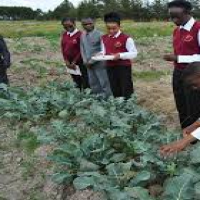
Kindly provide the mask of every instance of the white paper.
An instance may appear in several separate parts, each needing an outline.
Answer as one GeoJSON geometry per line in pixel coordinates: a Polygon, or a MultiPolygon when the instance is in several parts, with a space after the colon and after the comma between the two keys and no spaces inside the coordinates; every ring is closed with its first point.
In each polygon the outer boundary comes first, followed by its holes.
{"type": "Polygon", "coordinates": [[[192,134],[192,137],[193,135],[196,139],[200,140],[200,127],[198,128],[190,134],[192,134]]]}
{"type": "Polygon", "coordinates": [[[82,75],[80,69],[78,65],[76,65],[76,69],[71,69],[67,67],[67,69],[66,67],[67,73],[74,75],[80,75],[81,76],[82,75]]]}
{"type": "Polygon", "coordinates": [[[96,55],[98,56],[94,56],[93,55],[92,60],[99,61],[113,60],[114,58],[114,56],[112,55],[96,55]]]}

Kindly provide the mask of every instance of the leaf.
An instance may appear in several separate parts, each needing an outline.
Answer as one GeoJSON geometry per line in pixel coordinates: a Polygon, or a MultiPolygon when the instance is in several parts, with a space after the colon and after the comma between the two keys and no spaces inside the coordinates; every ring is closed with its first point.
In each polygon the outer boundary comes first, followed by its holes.
{"type": "Polygon", "coordinates": [[[107,166],[106,165],[106,170],[107,170],[109,175],[116,176],[118,176],[123,175],[129,171],[130,171],[132,164],[133,163],[130,162],[126,163],[113,163],[107,166]]]}
{"type": "Polygon", "coordinates": [[[74,157],[74,158],[78,159],[82,157],[82,152],[78,144],[74,143],[70,143],[62,145],[55,149],[55,151],[61,151],[69,155],[74,157]]]}
{"type": "Polygon", "coordinates": [[[60,112],[59,112],[58,116],[62,119],[66,119],[68,117],[69,113],[66,109],[64,110],[63,110],[60,112]]]}
{"type": "Polygon", "coordinates": [[[195,145],[194,149],[190,152],[190,163],[193,164],[200,164],[200,158],[199,154],[200,150],[200,145],[198,144],[199,145],[195,145]]]}
{"type": "Polygon", "coordinates": [[[150,180],[151,176],[151,173],[148,171],[142,171],[138,173],[137,174],[137,175],[131,180],[129,185],[132,186],[141,186],[141,184],[146,183],[150,180]]]}
{"type": "Polygon", "coordinates": [[[111,162],[120,162],[124,160],[125,160],[126,156],[126,154],[124,153],[116,153],[118,154],[114,154],[110,159],[111,162]]]}
{"type": "Polygon", "coordinates": [[[84,159],[81,159],[80,164],[80,169],[78,169],[82,172],[88,172],[97,171],[99,168],[99,166],[95,164],[84,159]]]}
{"type": "Polygon", "coordinates": [[[99,178],[103,177],[102,176],[100,173],[96,172],[78,172],[77,174],[79,177],[84,176],[91,176],[99,178]]]}
{"type": "Polygon", "coordinates": [[[94,114],[99,116],[102,117],[106,117],[104,116],[108,113],[107,112],[103,106],[93,104],[90,109],[94,111],[94,114]]]}
{"type": "Polygon", "coordinates": [[[113,189],[108,190],[109,198],[111,200],[131,200],[129,196],[126,192],[123,192],[118,189],[113,188],[113,189]]]}
{"type": "Polygon", "coordinates": [[[52,176],[52,180],[59,184],[67,184],[71,183],[72,179],[73,181],[73,176],[71,174],[65,173],[57,173],[52,176]]]}
{"type": "Polygon", "coordinates": [[[74,179],[73,183],[74,187],[78,190],[82,190],[94,185],[95,185],[95,182],[94,177],[90,176],[92,177],[79,177],[75,179],[74,179]]]}
{"type": "Polygon", "coordinates": [[[195,191],[194,198],[195,199],[197,200],[200,199],[200,182],[196,184],[195,183],[194,190],[195,190],[194,193],[195,191]]]}
{"type": "Polygon", "coordinates": [[[149,194],[149,191],[148,190],[141,187],[131,187],[133,188],[126,187],[125,190],[128,194],[128,195],[134,199],[139,200],[153,200],[153,196],[152,198],[149,194]]]}
{"type": "Polygon", "coordinates": [[[55,154],[47,156],[47,160],[52,161],[56,163],[61,164],[68,167],[74,168],[75,168],[75,166],[73,167],[73,160],[71,160],[71,159],[67,157],[62,154],[60,154],[56,152],[53,153],[55,154]]]}
{"type": "Polygon", "coordinates": [[[164,190],[165,190],[163,195],[163,199],[166,200],[172,200],[170,199],[177,200],[189,200],[193,199],[194,195],[194,191],[193,176],[192,174],[184,173],[179,176],[171,178],[167,180],[164,186],[164,190]]]}

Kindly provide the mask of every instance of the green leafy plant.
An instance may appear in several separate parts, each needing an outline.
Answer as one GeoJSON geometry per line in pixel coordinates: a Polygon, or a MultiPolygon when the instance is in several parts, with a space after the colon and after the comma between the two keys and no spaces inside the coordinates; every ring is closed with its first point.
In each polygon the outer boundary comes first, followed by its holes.
{"type": "MultiPolygon", "coordinates": [[[[20,89],[3,87],[0,96],[0,106],[1,118],[13,124],[17,124],[23,122],[21,127],[17,126],[19,133],[22,128],[33,133],[37,138],[37,144],[47,143],[55,148],[52,153],[47,159],[55,164],[55,172],[51,178],[59,184],[73,184],[76,189],[81,190],[88,188],[105,193],[109,199],[122,200],[126,199],[135,200],[152,200],[156,198],[150,196],[148,188],[154,184],[164,185],[165,191],[160,198],[163,200],[188,200],[199,194],[193,190],[197,190],[200,178],[195,160],[199,154],[195,149],[189,154],[180,155],[166,160],[160,157],[158,152],[160,145],[177,139],[178,137],[177,133],[171,133],[161,126],[156,116],[138,106],[135,97],[126,101],[122,98],[111,98],[107,101],[101,100],[98,97],[91,95],[89,89],[81,93],[68,82],[64,83],[51,82],[44,87],[36,87],[31,90],[27,91],[20,89]],[[183,171],[187,166],[189,170],[183,171]]],[[[22,140],[27,139],[27,134],[18,134],[22,140]]],[[[35,148],[35,143],[28,143],[31,147],[35,148]]]]}

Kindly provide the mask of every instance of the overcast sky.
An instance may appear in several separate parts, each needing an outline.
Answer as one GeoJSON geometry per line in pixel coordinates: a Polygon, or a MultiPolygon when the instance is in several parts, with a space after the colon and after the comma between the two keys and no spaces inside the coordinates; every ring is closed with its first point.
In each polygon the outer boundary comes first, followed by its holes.
{"type": "MultiPolygon", "coordinates": [[[[52,10],[56,7],[62,2],[64,1],[62,0],[0,0],[0,6],[23,6],[30,7],[34,9],[40,8],[41,9],[44,11],[52,10]]],[[[71,0],[75,6],[79,4],[78,3],[82,0],[71,0]]]]}

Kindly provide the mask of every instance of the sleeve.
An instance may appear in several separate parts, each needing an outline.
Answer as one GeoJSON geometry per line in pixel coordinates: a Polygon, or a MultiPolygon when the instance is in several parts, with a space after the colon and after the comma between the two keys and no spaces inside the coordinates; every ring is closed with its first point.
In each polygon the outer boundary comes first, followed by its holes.
{"type": "Polygon", "coordinates": [[[80,39],[80,50],[82,58],[84,63],[87,63],[87,60],[84,52],[84,48],[83,39],[84,41],[83,34],[80,39]]]}
{"type": "Polygon", "coordinates": [[[78,61],[82,59],[81,53],[79,52],[77,56],[75,58],[72,63],[77,64],[78,61]]]}
{"type": "Polygon", "coordinates": [[[9,52],[6,44],[3,38],[0,38],[0,45],[2,49],[2,57],[3,67],[7,67],[6,68],[10,67],[11,62],[10,57],[10,52],[9,52]]]}
{"type": "Polygon", "coordinates": [[[120,59],[125,60],[131,60],[135,58],[136,58],[138,53],[133,39],[132,38],[128,38],[126,44],[126,48],[128,52],[122,53],[120,53],[120,59]]]}
{"type": "Polygon", "coordinates": [[[101,52],[100,53],[104,55],[106,54],[105,46],[102,38],[101,39],[101,52]]]}
{"type": "MultiPolygon", "coordinates": [[[[82,60],[81,51],[79,51],[79,52],[74,59],[72,63],[77,64],[78,61],[82,60]]],[[[80,40],[82,33],[79,38],[79,50],[80,48],[80,40]]]]}
{"type": "Polygon", "coordinates": [[[200,140],[200,127],[198,128],[193,132],[191,134],[192,136],[199,140],[200,140]]]}
{"type": "Polygon", "coordinates": [[[68,61],[67,54],[66,56],[65,51],[64,38],[64,34],[61,39],[61,49],[63,57],[64,60],[67,61],[68,61]]]}
{"type": "MultiPolygon", "coordinates": [[[[182,55],[178,55],[177,59],[178,61],[178,63],[187,63],[200,62],[200,54],[195,54],[193,55],[186,55],[188,56],[182,55]]],[[[200,31],[199,29],[198,36],[198,42],[200,48],[200,31]]]]}
{"type": "MultiPolygon", "coordinates": [[[[100,45],[100,49],[102,49],[102,44],[103,46],[102,41],[102,39],[103,33],[99,31],[96,36],[99,43],[98,44],[100,45]]],[[[89,64],[93,65],[99,62],[91,59],[93,58],[91,57],[90,61],[89,59],[89,64]]],[[[102,53],[102,51],[98,52],[94,52],[96,53],[91,56],[94,56],[95,56],[95,55],[100,53],[101,55],[102,53]]]]}

